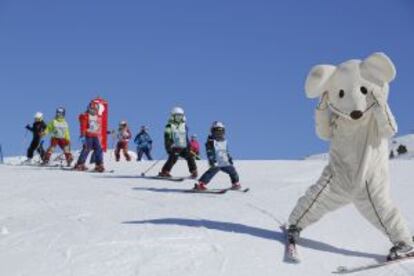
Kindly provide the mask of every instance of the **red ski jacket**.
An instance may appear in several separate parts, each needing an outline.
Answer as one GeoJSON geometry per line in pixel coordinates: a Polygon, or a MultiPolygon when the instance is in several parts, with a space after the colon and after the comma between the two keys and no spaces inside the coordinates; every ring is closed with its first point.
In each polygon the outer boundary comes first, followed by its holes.
{"type": "Polygon", "coordinates": [[[79,117],[80,127],[81,136],[84,137],[88,137],[90,138],[95,137],[99,137],[101,131],[102,123],[101,118],[98,116],[91,116],[89,113],[85,112],[86,113],[82,113],[79,117]]]}

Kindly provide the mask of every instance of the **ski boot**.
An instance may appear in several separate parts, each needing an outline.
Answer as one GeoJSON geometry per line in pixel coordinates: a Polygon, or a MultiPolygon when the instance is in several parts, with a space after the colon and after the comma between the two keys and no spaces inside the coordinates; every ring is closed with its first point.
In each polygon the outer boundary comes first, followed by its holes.
{"type": "Polygon", "coordinates": [[[390,249],[390,253],[389,254],[387,257],[387,261],[389,261],[399,259],[401,258],[414,256],[414,247],[405,243],[406,242],[398,242],[390,249]]]}
{"type": "Polygon", "coordinates": [[[43,159],[41,163],[42,166],[47,166],[49,163],[50,158],[52,153],[48,151],[45,153],[45,154],[43,159]]]}
{"type": "Polygon", "coordinates": [[[27,158],[27,159],[20,163],[23,165],[29,165],[33,164],[33,162],[32,158],[27,158]]]}
{"type": "Polygon", "coordinates": [[[198,173],[196,169],[195,171],[192,171],[190,177],[192,179],[196,179],[198,177],[198,173]]]}
{"type": "Polygon", "coordinates": [[[207,190],[207,187],[205,183],[201,182],[200,181],[197,185],[197,182],[194,186],[193,190],[199,191],[203,191],[207,190]]]}
{"type": "Polygon", "coordinates": [[[232,190],[240,190],[241,188],[241,187],[240,183],[236,182],[238,183],[232,183],[231,191],[232,190]]]}
{"type": "Polygon", "coordinates": [[[105,171],[105,169],[103,165],[101,163],[100,165],[96,165],[94,169],[95,172],[97,172],[101,173],[105,171]]]}
{"type": "Polygon", "coordinates": [[[296,244],[299,239],[300,235],[300,231],[302,230],[295,225],[290,225],[287,230],[288,241],[291,243],[292,243],[296,244]]]}
{"type": "Polygon", "coordinates": [[[115,161],[118,162],[119,162],[121,157],[119,153],[115,153],[115,161]]]}
{"type": "Polygon", "coordinates": [[[74,158],[70,157],[66,160],[67,164],[67,167],[70,167],[73,161],[73,159],[74,158]]]}
{"type": "Polygon", "coordinates": [[[83,164],[79,164],[79,163],[75,165],[74,170],[81,171],[86,171],[89,169],[83,164]]]}
{"type": "Polygon", "coordinates": [[[49,164],[49,159],[45,159],[39,164],[42,166],[48,166],[49,164]]]}
{"type": "Polygon", "coordinates": [[[167,178],[171,178],[172,177],[170,173],[166,171],[162,171],[160,172],[159,172],[158,176],[161,177],[167,178]]]}

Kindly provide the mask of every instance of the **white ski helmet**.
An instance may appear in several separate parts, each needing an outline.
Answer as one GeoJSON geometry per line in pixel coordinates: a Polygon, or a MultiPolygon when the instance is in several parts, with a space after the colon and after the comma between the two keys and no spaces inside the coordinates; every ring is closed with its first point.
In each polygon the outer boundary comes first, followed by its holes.
{"type": "Polygon", "coordinates": [[[34,116],[34,119],[40,120],[43,119],[43,113],[39,112],[36,112],[34,116]]]}
{"type": "Polygon", "coordinates": [[[215,136],[215,137],[220,139],[224,139],[225,131],[225,127],[223,123],[219,121],[214,121],[211,127],[211,134],[215,136]]]}
{"type": "Polygon", "coordinates": [[[225,129],[225,126],[222,122],[218,121],[214,121],[212,125],[211,129],[220,128],[225,129]]]}
{"type": "Polygon", "coordinates": [[[183,109],[180,107],[174,107],[171,111],[171,115],[183,115],[184,117],[184,113],[185,114],[183,109]]]}
{"type": "Polygon", "coordinates": [[[128,123],[124,120],[122,120],[121,122],[120,120],[119,126],[126,126],[127,124],[128,123]]]}

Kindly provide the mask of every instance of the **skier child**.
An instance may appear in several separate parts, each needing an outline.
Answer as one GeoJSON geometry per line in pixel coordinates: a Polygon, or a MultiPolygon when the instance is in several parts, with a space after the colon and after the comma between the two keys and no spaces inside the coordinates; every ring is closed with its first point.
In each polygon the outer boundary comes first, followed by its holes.
{"type": "Polygon", "coordinates": [[[191,178],[197,178],[198,175],[196,163],[193,156],[190,153],[188,134],[188,130],[185,117],[184,110],[180,107],[174,107],[171,112],[171,115],[165,128],[164,136],[165,148],[168,154],[168,159],[158,176],[163,177],[171,177],[170,171],[177,161],[179,157],[184,157],[187,161],[188,167],[191,174],[191,178]]]}
{"type": "Polygon", "coordinates": [[[192,134],[194,135],[191,135],[190,144],[190,153],[193,155],[196,160],[200,160],[200,147],[199,143],[197,139],[197,135],[196,134],[192,134]]]}
{"type": "Polygon", "coordinates": [[[51,138],[50,145],[47,151],[44,156],[43,164],[48,164],[51,156],[57,145],[63,150],[66,160],[68,166],[70,166],[73,160],[73,157],[70,150],[70,139],[69,126],[65,119],[65,110],[62,106],[56,109],[56,114],[54,119],[48,123],[47,127],[44,134],[51,134],[51,138]]]}
{"type": "Polygon", "coordinates": [[[144,154],[145,154],[148,160],[152,160],[151,152],[152,148],[152,143],[153,143],[152,139],[148,133],[148,128],[145,126],[141,126],[141,129],[134,139],[134,143],[137,144],[137,161],[141,161],[144,154]]]}
{"type": "Polygon", "coordinates": [[[232,185],[232,189],[237,190],[241,188],[239,181],[239,176],[233,164],[233,160],[229,153],[227,143],[225,136],[225,127],[223,123],[219,121],[215,121],[212,125],[210,134],[208,137],[206,144],[206,150],[209,163],[210,167],[202,176],[199,180],[198,184],[195,183],[194,190],[201,190],[199,191],[207,190],[207,185],[216,174],[220,171],[224,172],[230,176],[232,185]]]}
{"type": "Polygon", "coordinates": [[[90,151],[93,150],[93,157],[95,165],[95,172],[104,172],[105,168],[104,169],[103,153],[101,143],[99,137],[102,127],[102,122],[98,116],[98,112],[99,108],[97,103],[91,102],[88,106],[86,111],[79,116],[80,128],[81,135],[80,135],[83,147],[77,162],[74,168],[75,170],[84,171],[88,169],[85,165],[85,163],[90,151]]]}
{"type": "Polygon", "coordinates": [[[43,160],[45,153],[45,151],[43,147],[43,143],[42,138],[45,134],[45,129],[46,131],[47,126],[43,119],[43,115],[41,112],[37,112],[34,117],[34,122],[31,127],[31,125],[30,124],[26,125],[26,129],[32,132],[33,136],[31,143],[27,151],[27,158],[29,158],[25,161],[30,164],[36,150],[39,154],[42,161],[43,160]]]}
{"type": "Polygon", "coordinates": [[[126,121],[122,121],[119,123],[119,127],[117,132],[117,136],[118,140],[115,151],[115,156],[117,163],[120,159],[120,153],[122,149],[122,151],[127,161],[131,161],[131,158],[128,152],[128,145],[130,138],[131,140],[132,135],[130,131],[126,121]]]}

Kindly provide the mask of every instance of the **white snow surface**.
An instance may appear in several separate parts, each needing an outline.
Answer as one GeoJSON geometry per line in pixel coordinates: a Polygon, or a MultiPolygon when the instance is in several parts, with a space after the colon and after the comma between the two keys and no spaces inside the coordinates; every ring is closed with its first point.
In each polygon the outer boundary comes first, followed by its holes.
{"type": "Polygon", "coordinates": [[[409,134],[392,139],[390,143],[390,150],[392,150],[396,159],[414,159],[414,134],[409,134]],[[400,145],[404,145],[407,149],[407,153],[398,155],[397,149],[400,145]]]}
{"type": "MultiPolygon", "coordinates": [[[[396,137],[391,139],[389,143],[389,148],[390,152],[393,151],[394,155],[394,159],[403,159],[407,160],[407,159],[411,160],[414,159],[414,134],[406,134],[408,135],[404,135],[396,137]],[[404,145],[406,147],[407,151],[406,153],[402,154],[398,154],[397,150],[400,145],[404,145]]],[[[305,157],[305,160],[329,160],[329,153],[318,153],[320,154],[316,154],[310,155],[305,157]]]]}
{"type": "MultiPolygon", "coordinates": [[[[330,275],[339,266],[353,266],[367,264],[383,259],[391,245],[383,235],[360,216],[353,206],[348,206],[325,216],[322,220],[303,231],[299,250],[303,261],[299,264],[284,262],[284,238],[279,226],[285,223],[290,212],[305,190],[318,179],[326,161],[237,161],[236,166],[240,174],[242,185],[251,189],[248,193],[231,192],[221,195],[183,193],[182,189],[191,189],[195,181],[173,182],[138,178],[152,162],[115,162],[106,156],[106,167],[116,172],[103,174],[76,172],[44,167],[0,165],[0,275],[9,276],[35,275],[44,276],[132,275],[205,276],[233,275],[237,276],[296,275],[330,275]]],[[[413,172],[414,160],[395,160],[390,163],[393,197],[408,221],[410,229],[414,230],[414,216],[412,200],[414,193],[413,172]]],[[[357,273],[351,275],[414,275],[414,262],[409,262],[357,273]]],[[[227,175],[218,174],[208,186],[212,188],[223,188],[230,185],[227,175]]],[[[188,175],[185,162],[179,161],[173,171],[174,175],[181,176],[188,175]]],[[[206,161],[200,161],[198,165],[201,173],[207,168],[206,161]]],[[[160,169],[161,161],[150,174],[155,174],[160,169]]],[[[8,158],[5,162],[16,163],[18,158],[8,158]]]]}

